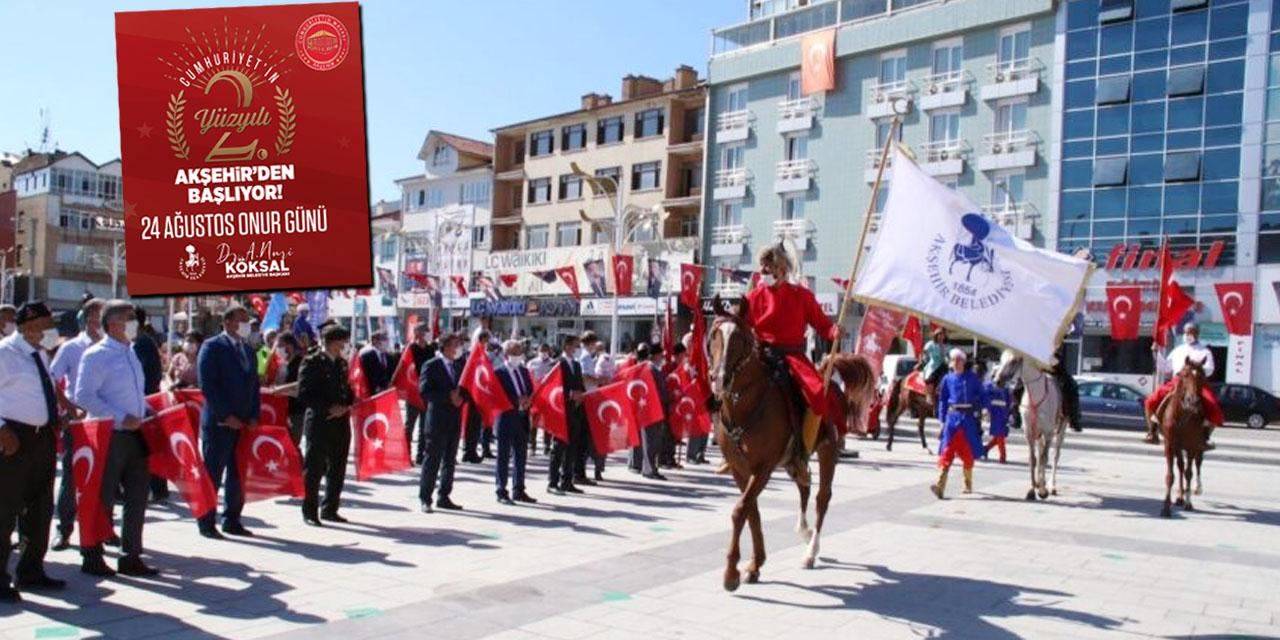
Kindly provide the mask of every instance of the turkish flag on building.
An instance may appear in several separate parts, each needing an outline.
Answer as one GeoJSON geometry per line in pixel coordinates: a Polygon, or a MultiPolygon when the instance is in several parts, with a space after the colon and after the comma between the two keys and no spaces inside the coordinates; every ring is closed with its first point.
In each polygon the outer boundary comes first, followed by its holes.
{"type": "Polygon", "coordinates": [[[1215,284],[1215,290],[1218,296],[1224,322],[1229,334],[1240,336],[1248,336],[1252,334],[1253,289],[1251,281],[1250,282],[1224,283],[1215,284]]]}
{"type": "Polygon", "coordinates": [[[1176,325],[1182,318],[1194,305],[1194,300],[1183,291],[1174,276],[1173,263],[1167,246],[1162,246],[1160,260],[1160,274],[1159,307],[1154,336],[1155,343],[1161,347],[1167,346],[1170,331],[1176,329],[1176,325]]]}
{"type": "Polygon", "coordinates": [[[806,96],[819,92],[832,91],[835,87],[835,28],[805,35],[801,42],[801,94],[806,96]]]}
{"type": "Polygon", "coordinates": [[[596,389],[585,394],[584,401],[589,426],[591,430],[591,439],[599,455],[606,455],[613,452],[634,447],[640,444],[639,430],[633,413],[630,408],[631,401],[627,394],[626,382],[620,381],[596,389]]]}
{"type": "Polygon", "coordinates": [[[262,391],[260,395],[260,403],[259,424],[266,425],[275,425],[288,427],[289,405],[289,396],[262,391]]]}
{"type": "Polygon", "coordinates": [[[348,382],[356,399],[361,400],[368,398],[370,395],[370,390],[365,375],[364,375],[358,351],[353,353],[348,363],[348,382]]]}
{"type": "Polygon", "coordinates": [[[541,418],[542,428],[558,440],[562,442],[568,442],[567,414],[565,405],[563,376],[561,367],[558,363],[543,378],[539,383],[532,397],[532,413],[541,418]]]}
{"type": "Polygon", "coordinates": [[[564,283],[569,289],[574,298],[580,298],[580,293],[575,266],[569,265],[555,269],[555,273],[564,283]]]}
{"type": "Polygon", "coordinates": [[[241,432],[237,446],[236,455],[245,501],[250,502],[281,496],[304,497],[301,456],[293,445],[287,427],[272,425],[260,425],[241,432]]]}
{"type": "Polygon", "coordinates": [[[459,380],[459,387],[467,391],[473,403],[480,412],[484,424],[491,427],[501,413],[514,409],[509,399],[497,378],[485,349],[485,344],[478,342],[473,348],[459,380]]]}
{"type": "Polygon", "coordinates": [[[1142,304],[1141,287],[1137,286],[1108,285],[1106,289],[1108,311],[1110,322],[1112,340],[1132,340],[1138,338],[1142,304]]]}
{"type": "Polygon", "coordinates": [[[407,345],[403,351],[392,382],[393,388],[398,391],[399,397],[419,411],[425,411],[426,407],[420,394],[419,377],[411,350],[407,345]]]}
{"type": "Polygon", "coordinates": [[[679,301],[694,312],[695,318],[701,315],[699,299],[702,276],[702,269],[697,264],[682,263],[680,276],[681,288],[679,301]]]}
{"type": "Polygon", "coordinates": [[[350,415],[352,427],[355,433],[356,478],[360,480],[412,467],[396,390],[389,389],[353,405],[350,415]]]}
{"type": "Polygon", "coordinates": [[[911,346],[915,357],[919,358],[922,353],[924,343],[921,322],[918,316],[910,315],[907,320],[904,328],[902,334],[903,339],[908,342],[911,346]]]}
{"type": "Polygon", "coordinates": [[[617,371],[617,379],[626,382],[626,394],[631,406],[638,427],[642,428],[650,426],[663,420],[664,414],[658,387],[652,371],[651,365],[647,362],[640,362],[617,371]]]}
{"type": "Polygon", "coordinates": [[[855,352],[866,357],[874,372],[876,380],[881,376],[884,357],[895,338],[906,322],[906,314],[886,307],[869,306],[859,329],[855,352]]]}
{"type": "Polygon", "coordinates": [[[185,408],[175,406],[159,412],[142,423],[141,432],[147,444],[149,454],[147,459],[150,472],[175,484],[195,518],[200,518],[216,507],[217,495],[196,444],[195,431],[185,408]]]}
{"type": "Polygon", "coordinates": [[[618,296],[628,296],[632,295],[632,286],[634,275],[634,257],[630,255],[614,255],[612,258],[612,264],[616,289],[618,296]]]}
{"type": "Polygon", "coordinates": [[[107,506],[102,503],[103,472],[107,464],[110,441],[113,435],[113,420],[102,420],[89,420],[71,424],[72,448],[71,465],[76,495],[76,522],[79,528],[80,546],[86,548],[96,546],[112,536],[111,522],[107,506]]]}
{"type": "Polygon", "coordinates": [[[466,285],[465,276],[459,275],[453,275],[449,277],[453,283],[457,291],[459,297],[465,298],[468,297],[467,287],[466,285]]]}

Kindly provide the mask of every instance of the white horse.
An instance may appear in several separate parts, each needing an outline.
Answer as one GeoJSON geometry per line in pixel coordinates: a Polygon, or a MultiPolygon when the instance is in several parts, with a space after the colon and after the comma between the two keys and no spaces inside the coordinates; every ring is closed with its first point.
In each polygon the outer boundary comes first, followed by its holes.
{"type": "Polygon", "coordinates": [[[1029,446],[1032,488],[1026,494],[1026,500],[1045,499],[1051,494],[1057,496],[1057,479],[1058,463],[1068,422],[1062,411],[1062,400],[1059,388],[1050,374],[1035,367],[1025,366],[1022,358],[1011,351],[1004,350],[995,377],[996,384],[1004,386],[1016,376],[1020,378],[1025,388],[1019,409],[1026,438],[1029,446]],[[1052,472],[1048,485],[1046,479],[1050,445],[1053,449],[1052,472]]]}

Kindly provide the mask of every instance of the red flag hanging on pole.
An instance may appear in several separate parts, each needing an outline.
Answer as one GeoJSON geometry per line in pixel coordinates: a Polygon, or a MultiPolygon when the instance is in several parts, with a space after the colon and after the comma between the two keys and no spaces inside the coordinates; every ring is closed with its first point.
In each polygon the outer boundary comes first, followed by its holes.
{"type": "Polygon", "coordinates": [[[702,277],[702,269],[697,264],[682,263],[680,281],[681,281],[680,302],[690,309],[696,317],[700,315],[699,297],[702,277]]]}
{"type": "Polygon", "coordinates": [[[287,427],[272,425],[260,425],[241,432],[237,446],[236,455],[245,501],[250,502],[281,496],[304,497],[301,457],[297,449],[293,446],[287,427]]]}
{"type": "Polygon", "coordinates": [[[902,334],[903,339],[911,345],[913,357],[919,358],[923,351],[923,332],[919,316],[911,315],[908,318],[902,334]]]}
{"type": "Polygon", "coordinates": [[[674,358],[675,353],[676,333],[674,311],[675,301],[668,299],[668,304],[666,310],[666,315],[662,333],[662,346],[667,358],[674,358]]]}
{"type": "Polygon", "coordinates": [[[216,507],[217,495],[195,443],[195,430],[185,408],[175,406],[157,413],[142,423],[141,432],[148,446],[149,454],[147,459],[150,472],[175,484],[195,518],[200,518],[216,507]]]}
{"type": "Polygon", "coordinates": [[[1176,325],[1181,319],[1194,305],[1194,300],[1184,292],[1174,276],[1173,263],[1167,245],[1162,245],[1160,256],[1160,279],[1158,316],[1154,329],[1154,340],[1158,346],[1163,347],[1167,346],[1170,331],[1176,329],[1176,325]]]}
{"type": "Polygon", "coordinates": [[[532,414],[540,417],[542,428],[558,440],[562,442],[568,442],[567,414],[565,405],[563,376],[561,367],[558,363],[543,378],[538,384],[532,398],[532,414]]]}
{"type": "Polygon", "coordinates": [[[1137,339],[1139,332],[1141,310],[1142,306],[1141,287],[1135,285],[1131,286],[1109,285],[1106,289],[1107,302],[1111,331],[1111,339],[1116,341],[1137,339]]]}
{"type": "Polygon", "coordinates": [[[393,388],[397,390],[401,399],[419,411],[425,411],[425,404],[420,396],[419,377],[410,347],[406,346],[403,351],[394,376],[392,384],[393,388]]]}
{"type": "Polygon", "coordinates": [[[640,444],[639,431],[633,413],[628,409],[631,402],[628,398],[625,382],[619,381],[596,389],[584,395],[584,402],[589,426],[591,430],[591,439],[599,455],[605,455],[619,450],[636,447],[640,444]]]}
{"type": "Polygon", "coordinates": [[[358,351],[354,352],[351,357],[348,364],[348,381],[357,400],[362,400],[368,398],[371,392],[367,383],[366,377],[363,372],[358,351]]]}
{"type": "Polygon", "coordinates": [[[618,296],[628,296],[632,295],[632,284],[634,276],[634,257],[630,255],[624,255],[620,254],[612,256],[612,264],[616,289],[618,296]]]}
{"type": "Polygon", "coordinates": [[[1253,286],[1251,282],[1240,282],[1236,283],[1223,283],[1215,284],[1215,290],[1218,296],[1222,313],[1227,330],[1230,335],[1243,336],[1252,335],[1253,292],[1253,286]]]}
{"type": "Polygon", "coordinates": [[[575,266],[569,265],[555,269],[555,273],[564,283],[569,289],[575,299],[580,298],[580,293],[575,266]]]}
{"type": "Polygon", "coordinates": [[[513,409],[509,398],[497,379],[483,343],[477,342],[473,348],[459,380],[459,387],[467,391],[476,407],[481,413],[483,424],[492,427],[500,413],[513,409]]]}
{"type": "Polygon", "coordinates": [[[906,314],[889,308],[871,305],[867,310],[859,329],[855,352],[863,355],[871,365],[876,379],[881,376],[884,358],[893,340],[906,323],[906,314]]]}
{"type": "Polygon", "coordinates": [[[375,476],[402,470],[412,466],[397,397],[395,390],[389,389],[357,403],[351,409],[350,418],[355,437],[356,476],[358,480],[365,480],[375,476]]]}
{"type": "Polygon", "coordinates": [[[113,420],[102,420],[89,420],[71,424],[72,447],[71,466],[74,481],[77,511],[76,522],[79,528],[80,544],[82,548],[93,547],[109,539],[112,534],[111,522],[107,506],[101,502],[103,473],[107,464],[110,440],[113,434],[113,420]]]}
{"type": "Polygon", "coordinates": [[[664,416],[658,387],[650,364],[646,362],[640,362],[626,368],[618,370],[616,379],[626,382],[626,395],[630,403],[638,428],[644,428],[650,426],[663,420],[664,416]]]}
{"type": "Polygon", "coordinates": [[[449,279],[453,282],[459,297],[467,299],[468,295],[465,276],[459,275],[452,275],[449,279]]]}
{"type": "Polygon", "coordinates": [[[262,391],[260,395],[260,403],[259,424],[283,426],[288,427],[289,405],[289,396],[262,391]]]}
{"type": "Polygon", "coordinates": [[[498,275],[499,282],[505,287],[510,288],[514,287],[518,280],[518,273],[505,273],[498,275]]]}

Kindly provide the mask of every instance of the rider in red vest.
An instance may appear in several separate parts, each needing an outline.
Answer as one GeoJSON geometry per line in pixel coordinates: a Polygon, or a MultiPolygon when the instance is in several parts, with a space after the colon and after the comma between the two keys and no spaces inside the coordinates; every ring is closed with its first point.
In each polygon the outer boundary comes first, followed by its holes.
{"type": "MultiPolygon", "coordinates": [[[[1199,329],[1195,323],[1187,323],[1183,328],[1183,343],[1172,350],[1166,359],[1162,360],[1156,351],[1157,375],[1163,371],[1170,374],[1172,378],[1147,397],[1145,404],[1145,413],[1149,417],[1145,442],[1158,443],[1158,418],[1156,414],[1165,397],[1176,388],[1179,373],[1188,359],[1202,363],[1206,378],[1212,375],[1215,368],[1212,352],[1199,339],[1199,329]]],[[[1209,426],[1206,435],[1208,449],[1214,449],[1212,441],[1207,439],[1215,427],[1223,426],[1224,416],[1216,395],[1206,384],[1201,389],[1201,398],[1205,419],[1209,426]]],[[[1159,349],[1153,343],[1153,351],[1159,349]]]]}

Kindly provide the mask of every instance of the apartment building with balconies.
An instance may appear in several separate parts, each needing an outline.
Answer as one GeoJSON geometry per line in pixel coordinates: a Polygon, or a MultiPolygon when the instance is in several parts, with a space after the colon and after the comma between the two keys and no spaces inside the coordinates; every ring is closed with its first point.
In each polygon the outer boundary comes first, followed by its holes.
{"type": "MultiPolygon", "coordinates": [[[[830,309],[839,291],[832,278],[846,278],[851,267],[863,218],[871,202],[881,149],[890,133],[894,103],[900,99],[909,107],[898,134],[927,172],[971,197],[989,216],[1035,243],[1053,247],[1055,200],[1051,195],[1056,173],[1048,159],[1054,126],[1055,0],[749,0],[747,23],[714,30],[708,81],[710,122],[704,200],[704,255],[724,269],[754,269],[754,256],[761,247],[783,240],[799,258],[799,270],[830,309]],[[807,96],[801,93],[801,38],[824,29],[835,29],[835,89],[807,96]]],[[[740,293],[743,286],[719,268],[711,279],[713,292],[729,295],[740,293]]],[[[874,215],[878,215],[892,182],[892,167],[887,167],[874,215]]]]}

